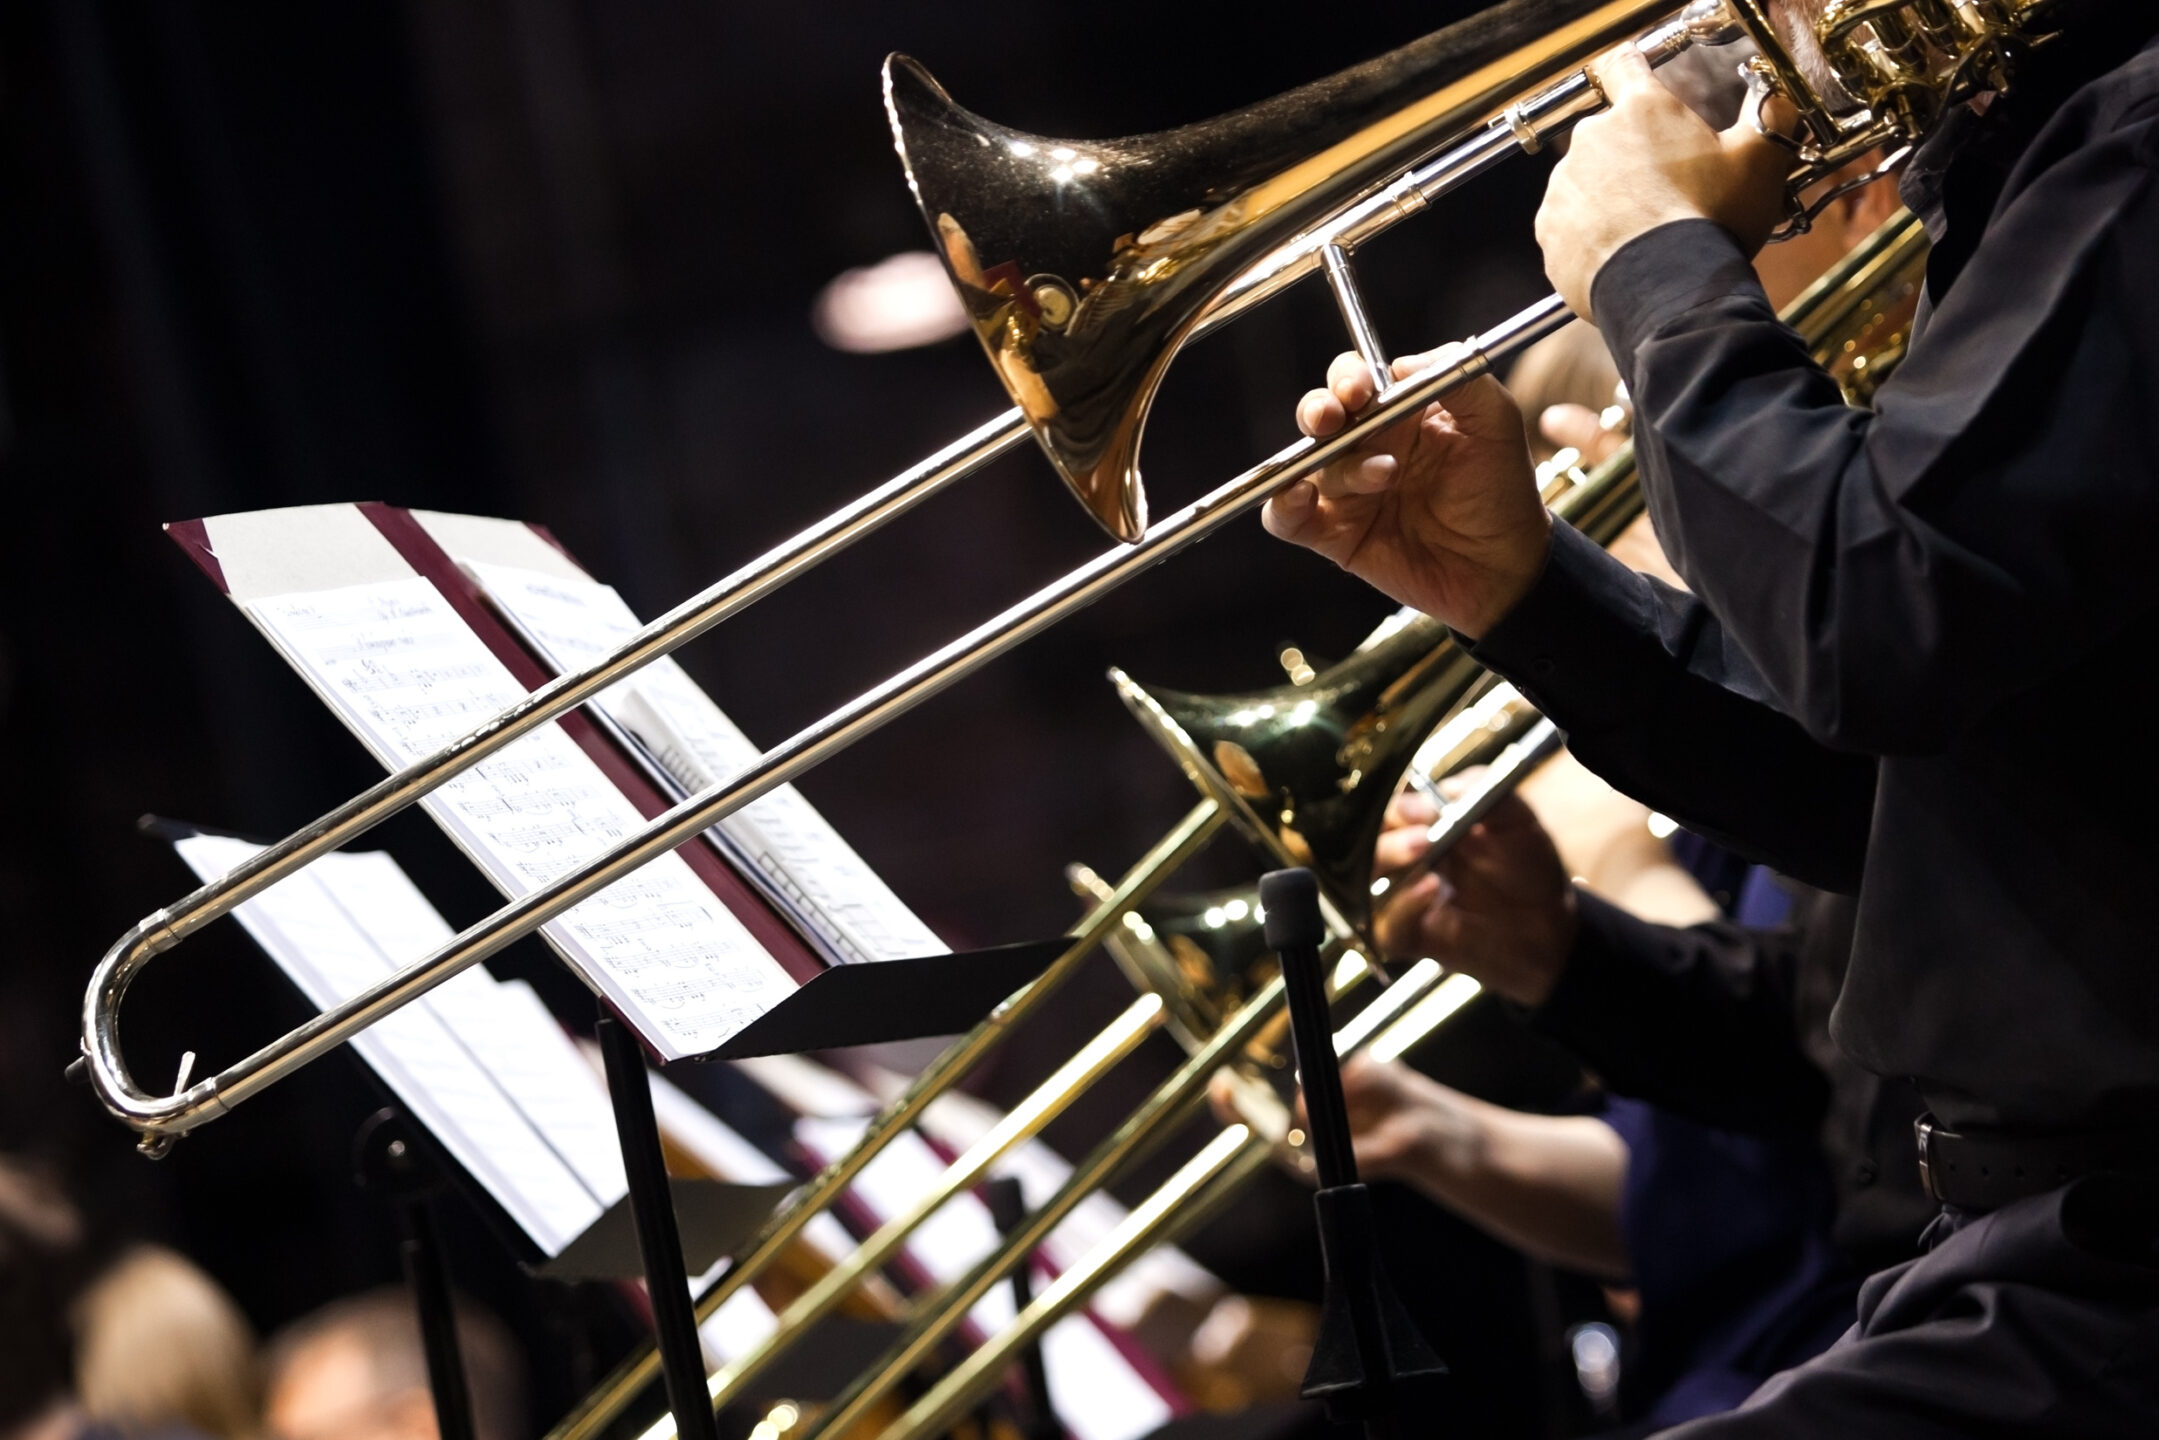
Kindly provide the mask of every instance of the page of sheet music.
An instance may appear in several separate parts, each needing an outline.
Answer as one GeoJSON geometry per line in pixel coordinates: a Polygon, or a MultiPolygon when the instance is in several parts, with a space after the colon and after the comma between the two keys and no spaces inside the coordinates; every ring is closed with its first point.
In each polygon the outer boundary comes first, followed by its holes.
{"type": "MultiPolygon", "coordinates": [[[[428,580],[412,578],[251,600],[245,608],[288,659],[387,767],[400,767],[467,733],[526,692],[428,580]]],[[[713,1050],[794,989],[794,982],[677,856],[668,854],[549,923],[545,933],[666,1060],[713,1050]]],[[[629,835],[644,823],[633,806],[561,729],[550,724],[451,780],[421,802],[493,881],[512,897],[531,892],[629,835]]]]}
{"type": "MultiPolygon", "coordinates": [[[[784,786],[719,823],[722,836],[777,900],[804,924],[832,958],[842,961],[900,959],[944,952],[947,948],[792,785],[784,786]]],[[[600,696],[600,710],[642,744],[685,794],[705,789],[755,760],[759,750],[674,660],[665,657],[600,696]]],[[[560,670],[582,669],[614,650],[642,625],[611,586],[461,558],[464,567],[531,646],[560,670]]]]}
{"type": "MultiPolygon", "coordinates": [[[[1058,1418],[1078,1440],[1135,1440],[1153,1433],[1173,1417],[1168,1403],[1087,1316],[1077,1314],[1055,1324],[1044,1334],[1041,1347],[1058,1418]]],[[[987,1206],[970,1193],[956,1197],[916,1230],[906,1249],[939,1283],[956,1280],[997,1247],[1000,1237],[987,1206]]],[[[881,1220],[905,1211],[936,1184],[947,1164],[921,1136],[907,1131],[870,1162],[855,1181],[854,1192],[881,1220]]],[[[843,1153],[860,1138],[865,1122],[848,1119],[804,1119],[796,1130],[811,1154],[829,1158],[843,1153]]],[[[1009,1285],[1000,1284],[968,1313],[979,1332],[992,1335],[1017,1314],[1009,1285]]]]}
{"type": "MultiPolygon", "coordinates": [[[[497,983],[476,968],[388,1016],[354,1038],[354,1047],[412,1114],[550,1256],[558,1254],[626,1192],[618,1154],[611,1170],[550,1141],[555,1132],[571,1135],[596,1104],[602,1120],[609,1114],[605,1098],[570,1051],[573,1068],[557,1072],[553,1094],[513,1093],[466,1041],[485,1034],[497,1051],[534,1043],[540,1028],[489,1014],[484,1024],[473,1023],[497,983]],[[464,1023],[445,1023],[445,1011],[464,1013],[464,1023]]],[[[450,930],[385,855],[338,853],[322,859],[237,908],[238,920],[313,1003],[324,1010],[368,987],[433,947],[450,930]],[[406,938],[423,931],[419,950],[388,951],[372,930],[376,919],[406,938]]],[[[184,860],[206,881],[224,873],[259,847],[226,837],[196,836],[175,843],[184,860]]],[[[543,1027],[559,1040],[562,1034],[549,1017],[543,1027]]]]}

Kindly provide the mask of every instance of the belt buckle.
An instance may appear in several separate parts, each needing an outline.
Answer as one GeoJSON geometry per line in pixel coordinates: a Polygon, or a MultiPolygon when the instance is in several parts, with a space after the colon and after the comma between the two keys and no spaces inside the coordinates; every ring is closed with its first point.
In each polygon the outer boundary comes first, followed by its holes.
{"type": "Polygon", "coordinates": [[[1934,1157],[1932,1153],[1932,1142],[1938,1123],[1929,1111],[1913,1120],[1919,1175],[1923,1191],[1929,1199],[1938,1204],[1947,1203],[1937,1189],[1934,1171],[1934,1157]]]}

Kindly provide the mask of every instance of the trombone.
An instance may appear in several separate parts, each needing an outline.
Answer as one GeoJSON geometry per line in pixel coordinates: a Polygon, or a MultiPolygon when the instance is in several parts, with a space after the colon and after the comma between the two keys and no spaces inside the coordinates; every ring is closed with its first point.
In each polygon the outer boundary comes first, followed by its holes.
{"type": "MultiPolygon", "coordinates": [[[[1419,618],[1397,628],[1338,666],[1278,692],[1229,697],[1151,695],[1120,676],[1120,689],[1206,797],[1129,872],[1112,884],[1075,865],[1073,887],[1094,902],[1060,968],[1100,942],[1142,992],[1140,1001],[942,1174],[938,1184],[781,1315],[772,1337],[707,1380],[715,1406],[736,1402],[764,1369],[895,1251],[915,1226],[981,1179],[1011,1145],[1036,1133],[1140,1026],[1166,1025],[1189,1057],[1012,1236],[957,1283],[925,1298],[902,1339],[824,1411],[802,1416],[789,1438],[853,1434],[998,1280],[1027,1257],[1073,1207],[1144,1154],[1196,1108],[1209,1077],[1264,1047],[1283,1010],[1278,977],[1237,995],[1221,962],[1181,963],[1140,915],[1159,883],[1230,821],[1272,862],[1314,865],[1333,897],[1332,990],[1339,998],[1371,972],[1343,915],[1368,897],[1372,838],[1406,765],[1442,774],[1500,753],[1482,778],[1437,822],[1430,854],[1442,854],[1550,750],[1532,738],[1551,728],[1487,677],[1433,622],[1419,618]],[[1325,756],[1292,772],[1302,785],[1261,799],[1231,783],[1200,737],[1229,714],[1258,711],[1279,699],[1278,714],[1302,718],[1245,754],[1254,773],[1273,773],[1278,750],[1323,737],[1325,756]],[[1313,798],[1342,802],[1313,812],[1313,798]]],[[[1142,1252],[1190,1233],[1270,1161],[1293,1153],[1284,1112],[1268,1092],[1169,1179],[1008,1327],[960,1361],[880,1434],[882,1440],[914,1440],[941,1433],[999,1383],[1014,1356],[1142,1252]]],[[[1901,213],[1791,304],[1785,315],[1858,404],[1895,366],[1909,337],[1905,320],[1927,249],[1917,220],[1901,213]]],[[[859,1148],[809,1184],[696,1307],[704,1317],[763,1270],[787,1239],[1021,1014],[1040,1004],[1055,969],[935,1062],[873,1125],[859,1148]]],[[[1400,1055],[1477,993],[1475,982],[1424,960],[1410,967],[1336,1034],[1338,1051],[1400,1055]]],[[[1591,471],[1555,475],[1547,493],[1554,512],[1602,544],[1612,541],[1643,509],[1630,446],[1591,471]]],[[[645,1346],[546,1439],[589,1440],[606,1433],[657,1375],[656,1354],[645,1346]]],[[[670,1440],[673,1424],[663,1415],[639,1440],[670,1440]]]]}
{"type": "MultiPolygon", "coordinates": [[[[1020,1350],[1078,1307],[1120,1267],[1157,1244],[1174,1243],[1208,1218],[1284,1147],[1284,1117],[1248,1113],[1245,1123],[1229,1125],[1133,1211],[1121,1227],[1037,1297],[1012,1323],[935,1382],[878,1440],[924,1440],[943,1433],[999,1383],[1020,1350]]],[[[1528,775],[1542,747],[1532,738],[1548,725],[1496,686],[1489,691],[1436,658],[1452,658],[1477,671],[1449,638],[1427,636],[1423,654],[1392,677],[1445,696],[1447,720],[1437,731],[1409,729],[1399,763],[1385,758],[1349,791],[1375,824],[1413,751],[1421,764],[1443,755],[1442,770],[1480,759],[1498,743],[1507,747],[1462,801],[1442,813],[1430,853],[1441,854],[1480,820],[1486,808],[1528,775]]],[[[1863,403],[1900,360],[1909,338],[1908,317],[1928,252],[1923,228],[1902,212],[1788,307],[1785,316],[1856,403],[1863,403]]],[[[1440,982],[1438,966],[1423,960],[1336,1033],[1336,1049],[1346,1055],[1363,1049],[1388,1058],[1406,1051],[1477,992],[1474,982],[1458,974],[1440,982]]],[[[1588,473],[1556,478],[1569,488],[1552,500],[1552,509],[1599,542],[1609,544],[1644,508],[1631,445],[1588,473]]],[[[1267,852],[1310,864],[1291,847],[1316,839],[1324,846],[1358,836],[1367,877],[1372,854],[1361,824],[1303,833],[1268,825],[1260,808],[1217,773],[1188,739],[1169,744],[1211,803],[1239,812],[1238,825],[1267,852]]],[[[839,1433],[898,1380],[889,1359],[801,1433],[803,1440],[839,1433]]],[[[1374,756],[1352,745],[1331,789],[1374,756]]],[[[1028,1250],[1012,1244],[990,1261],[1001,1273],[1023,1260],[1028,1250]]],[[[1279,979],[1255,993],[1238,1018],[1254,1005],[1279,1003],[1279,979]]],[[[1249,695],[1205,707],[1210,714],[1249,706],[1249,695]]],[[[1313,718],[1323,733],[1356,728],[1351,722],[1313,718]]],[[[1325,673],[1287,691],[1324,692],[1325,673]]],[[[1337,905],[1354,905],[1357,896],[1337,888],[1337,905]]],[[[1138,706],[1143,722],[1163,718],[1138,706]]]]}
{"type": "MultiPolygon", "coordinates": [[[[1142,184],[1129,198],[1154,208],[1108,222],[1148,243],[1112,250],[1099,282],[1071,283],[1067,334],[1041,326],[1060,306],[1052,276],[1021,296],[1030,266],[968,262],[996,231],[981,219],[955,234],[947,208],[930,216],[1004,378],[1029,399],[666,613],[601,662],[552,682],[461,740],[397,772],[129,930],[102,957],[87,988],[79,1063],[108,1111],[140,1133],[139,1149],[155,1159],[183,1134],[241,1103],[467,967],[480,962],[1128,580],[1263,504],[1274,492],[1351,451],[1371,427],[1398,421],[1563,323],[1567,311],[1553,295],[1463,343],[1456,359],[1391,388],[1358,424],[1324,440],[1302,439],[1145,529],[1136,466],[1138,424],[1162,372],[1181,345],[1316,269],[1322,270],[1367,358],[1379,358],[1349,266],[1348,251],[1514,152],[1536,149],[1601,103],[1582,62],[1627,37],[1654,62],[1752,28],[1749,5],[1699,0],[1672,14],[1667,0],[1510,0],[1505,5],[1315,86],[1210,123],[1114,146],[1121,163],[1095,162],[1107,181],[1146,173],[1154,156],[1256,154],[1237,168],[1246,183],[1225,198],[1204,173],[1187,177],[1202,189],[1173,196],[1142,184]],[[117,1023],[128,984],[151,960],[315,858],[343,846],[463,771],[709,629],[1019,443],[1032,428],[1082,501],[1128,544],[1104,553],[814,722],[727,780],[682,801],[606,852],[492,913],[426,957],[218,1072],[160,1095],[142,1089],[125,1064],[117,1023]],[[1042,406],[1063,407],[1052,386],[1114,373],[1125,441],[1112,503],[1050,430],[1042,406]],[[1095,316],[1143,311],[1153,318],[1139,330],[1094,327],[1095,316]],[[1382,184],[1389,167],[1428,152],[1434,157],[1382,184]],[[1327,115],[1337,90],[1349,103],[1327,115]]],[[[961,206],[940,137],[1002,135],[1006,161],[988,188],[1009,205],[1019,147],[1039,147],[954,108],[911,60],[887,62],[887,108],[917,197],[961,206]]],[[[1051,142],[1045,184],[1075,184],[1084,156],[1051,142]]],[[[1014,247],[1052,246],[1060,221],[1030,240],[1008,236],[1014,247]]]]}

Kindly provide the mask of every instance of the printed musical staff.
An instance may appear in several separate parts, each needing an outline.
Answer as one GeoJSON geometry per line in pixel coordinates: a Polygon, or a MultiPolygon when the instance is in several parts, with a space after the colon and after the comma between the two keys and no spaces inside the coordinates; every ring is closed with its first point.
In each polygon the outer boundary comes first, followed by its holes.
{"type": "MultiPolygon", "coordinates": [[[[459,738],[526,692],[425,578],[416,578],[252,600],[247,608],[254,619],[386,766],[401,767],[459,738]]],[[[714,1049],[793,989],[793,982],[725,908],[716,903],[679,856],[669,854],[551,922],[543,932],[667,1059],[714,1049]],[[624,924],[632,915],[677,937],[663,949],[624,924]]],[[[513,897],[531,892],[614,845],[643,824],[635,808],[561,729],[551,724],[443,785],[422,803],[500,888],[513,897]]]]}
{"type": "MultiPolygon", "coordinates": [[[[719,823],[717,830],[726,851],[830,958],[840,961],[902,959],[944,952],[945,946],[792,785],[779,788],[719,823]]],[[[601,712],[635,739],[673,783],[687,794],[708,788],[757,759],[757,747],[675,661],[665,657],[603,693],[596,703],[601,712]]],[[[462,563],[513,627],[558,670],[582,669],[616,648],[641,626],[637,618],[611,586],[466,559],[462,563]]]]}

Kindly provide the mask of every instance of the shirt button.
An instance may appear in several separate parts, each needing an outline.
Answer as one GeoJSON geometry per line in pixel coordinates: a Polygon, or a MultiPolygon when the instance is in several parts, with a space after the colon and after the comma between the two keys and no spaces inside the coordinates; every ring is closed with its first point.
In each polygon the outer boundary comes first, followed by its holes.
{"type": "Polygon", "coordinates": [[[1855,1184],[1862,1188],[1872,1185],[1878,1179],[1878,1169],[1872,1161],[1862,1160],[1856,1164],[1853,1174],[1855,1184]]]}
{"type": "Polygon", "coordinates": [[[1530,668],[1532,673],[1538,677],[1543,678],[1550,677],[1555,671],[1555,662],[1549,657],[1540,656],[1532,660],[1530,668]]]}

